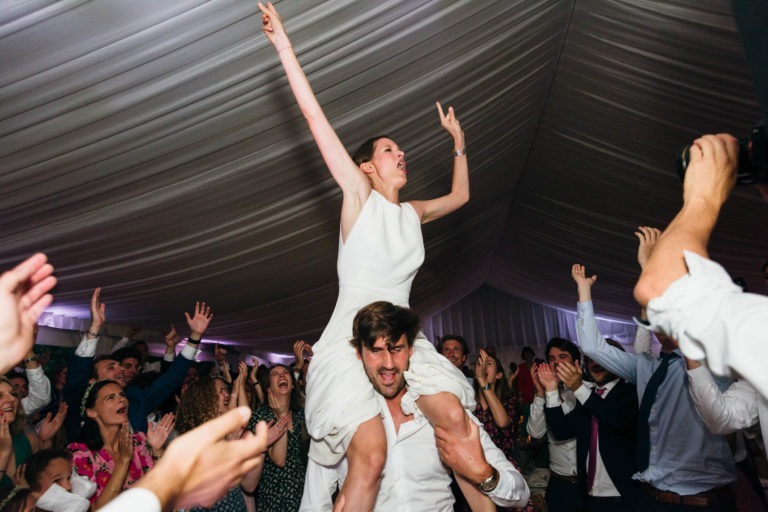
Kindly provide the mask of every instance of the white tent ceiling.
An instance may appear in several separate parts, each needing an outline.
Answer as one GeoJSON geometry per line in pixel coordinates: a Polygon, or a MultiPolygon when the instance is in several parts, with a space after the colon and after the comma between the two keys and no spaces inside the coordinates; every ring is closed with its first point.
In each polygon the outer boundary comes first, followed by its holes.
{"type": "MultiPolygon", "coordinates": [[[[291,95],[274,51],[261,34],[255,2],[239,0],[64,0],[4,0],[0,12],[0,266],[8,267],[35,250],[48,252],[60,278],[53,311],[64,316],[86,315],[91,289],[101,285],[111,323],[142,325],[149,334],[174,321],[178,327],[195,300],[207,300],[216,311],[209,338],[224,340],[252,353],[285,352],[293,339],[315,340],[330,316],[336,296],[335,265],[340,194],[326,170],[291,95]]],[[[407,151],[410,181],[401,199],[426,198],[446,192],[450,184],[451,140],[440,128],[433,101],[455,105],[467,137],[472,186],[471,203],[449,218],[424,226],[427,259],[414,285],[412,304],[424,317],[440,312],[485,285],[527,301],[571,309],[576,298],[568,270],[578,261],[600,276],[595,306],[604,314],[623,318],[636,312],[630,291],[636,275],[634,227],[647,224],[663,227],[679,207],[681,187],[674,170],[675,153],[700,133],[727,131],[743,137],[761,117],[728,1],[572,0],[568,1],[412,0],[284,0],[277,3],[300,59],[330,120],[350,149],[376,133],[388,133],[407,151]]],[[[754,189],[739,189],[728,206],[713,239],[712,255],[757,291],[764,291],[760,268],[768,253],[764,232],[768,210],[754,189]]]]}

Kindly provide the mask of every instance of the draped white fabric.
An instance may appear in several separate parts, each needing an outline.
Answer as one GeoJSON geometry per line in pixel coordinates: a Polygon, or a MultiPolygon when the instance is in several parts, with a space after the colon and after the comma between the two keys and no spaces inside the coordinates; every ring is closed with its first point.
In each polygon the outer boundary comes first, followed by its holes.
{"type": "MultiPolygon", "coordinates": [[[[556,310],[573,311],[575,291],[568,270],[578,261],[600,276],[595,290],[597,312],[624,322],[637,311],[630,293],[636,275],[634,227],[641,224],[664,226],[679,205],[680,187],[673,168],[675,153],[699,133],[729,131],[743,137],[760,117],[728,1],[556,0],[288,0],[276,3],[317,96],[343,141],[351,148],[369,136],[388,132],[407,152],[410,182],[401,199],[434,197],[450,189],[451,140],[439,127],[434,100],[455,106],[467,136],[472,186],[471,204],[449,217],[424,227],[428,258],[415,283],[412,302],[432,334],[458,329],[477,345],[494,344],[516,356],[523,343],[542,346],[555,331],[572,335],[569,316],[556,310]]],[[[208,300],[216,313],[209,335],[253,353],[287,352],[293,339],[315,340],[332,311],[336,293],[335,265],[340,194],[325,168],[287,86],[274,51],[261,34],[255,2],[235,0],[3,0],[0,9],[0,267],[7,267],[37,249],[48,253],[61,279],[49,317],[72,329],[86,313],[91,289],[101,285],[109,319],[114,325],[139,324],[152,342],[170,321],[181,327],[195,300],[208,300]]],[[[734,275],[744,276],[754,291],[765,292],[759,270],[768,253],[764,232],[768,210],[753,189],[738,190],[713,238],[712,252],[734,275]]]]}

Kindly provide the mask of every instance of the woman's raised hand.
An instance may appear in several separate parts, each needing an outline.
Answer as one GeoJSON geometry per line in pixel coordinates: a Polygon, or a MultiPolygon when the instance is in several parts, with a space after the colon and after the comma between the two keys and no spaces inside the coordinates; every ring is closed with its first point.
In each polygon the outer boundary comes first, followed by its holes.
{"type": "Polygon", "coordinates": [[[487,355],[485,351],[481,349],[478,356],[475,367],[474,377],[477,381],[480,387],[486,386],[488,381],[486,369],[488,360],[487,355]]]}
{"type": "Polygon", "coordinates": [[[449,106],[447,114],[444,112],[440,102],[436,102],[436,104],[440,118],[441,126],[453,137],[455,145],[459,149],[464,149],[465,145],[464,138],[464,134],[460,126],[460,122],[456,117],[453,107],[449,106]]]}
{"type": "Polygon", "coordinates": [[[258,6],[262,13],[262,29],[264,33],[269,40],[278,51],[291,47],[291,45],[281,19],[275,8],[271,2],[263,3],[259,2],[258,6]]]}
{"type": "Polygon", "coordinates": [[[157,453],[161,451],[175,423],[175,419],[173,413],[168,413],[163,416],[159,422],[150,425],[147,431],[147,441],[154,452],[157,453]]]}

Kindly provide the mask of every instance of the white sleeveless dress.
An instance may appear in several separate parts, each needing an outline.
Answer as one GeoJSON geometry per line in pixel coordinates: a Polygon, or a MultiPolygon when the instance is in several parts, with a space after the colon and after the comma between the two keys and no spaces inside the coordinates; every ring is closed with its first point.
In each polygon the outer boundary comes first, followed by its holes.
{"type": "MultiPolygon", "coordinates": [[[[349,342],[352,336],[352,322],[359,309],[375,301],[384,300],[407,308],[412,281],[424,259],[424,249],[419,216],[409,203],[393,204],[373,189],[344,244],[340,237],[337,267],[339,282],[339,294],[333,314],[321,337],[313,347],[314,356],[309,368],[305,414],[308,431],[312,439],[309,456],[321,465],[334,465],[343,456],[357,427],[380,412],[373,388],[354,349],[349,342]]],[[[415,398],[446,391],[457,396],[465,408],[473,410],[475,406],[474,391],[464,375],[437,351],[420,331],[415,341],[409,371],[404,373],[409,387],[401,405],[406,413],[413,412],[415,398]]]]}

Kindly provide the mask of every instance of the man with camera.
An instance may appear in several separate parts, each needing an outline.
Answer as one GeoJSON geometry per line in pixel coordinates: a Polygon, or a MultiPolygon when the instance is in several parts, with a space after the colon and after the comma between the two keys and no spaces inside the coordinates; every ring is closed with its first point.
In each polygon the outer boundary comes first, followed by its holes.
{"type": "MultiPolygon", "coordinates": [[[[665,332],[679,343],[680,348],[689,359],[703,361],[717,375],[738,374],[755,387],[764,402],[768,394],[768,374],[763,366],[768,354],[764,339],[768,326],[768,297],[743,292],[720,265],[708,259],[707,245],[722,208],[736,182],[739,157],[739,142],[728,134],[718,134],[699,137],[689,149],[690,159],[684,180],[683,207],[660,237],[635,287],[635,297],[642,306],[647,306],[648,318],[654,330],[665,332]]],[[[768,198],[768,188],[759,184],[761,193],[768,198]]]]}

